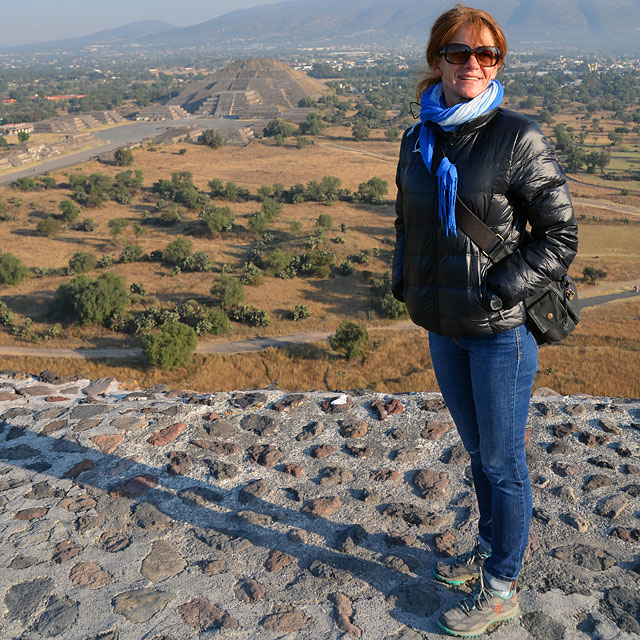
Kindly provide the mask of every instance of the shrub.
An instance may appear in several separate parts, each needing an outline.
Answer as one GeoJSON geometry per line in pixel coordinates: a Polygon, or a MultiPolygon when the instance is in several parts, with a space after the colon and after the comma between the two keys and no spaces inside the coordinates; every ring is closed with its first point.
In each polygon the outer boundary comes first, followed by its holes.
{"type": "Polygon", "coordinates": [[[212,270],[213,266],[210,255],[203,251],[199,251],[192,254],[186,258],[182,266],[183,270],[191,272],[208,272],[212,270]]]}
{"type": "Polygon", "coordinates": [[[178,208],[174,205],[172,208],[162,213],[159,219],[160,224],[164,226],[173,226],[181,221],[181,217],[178,208]]]}
{"type": "Polygon", "coordinates": [[[210,334],[217,335],[223,335],[231,332],[232,328],[229,318],[223,310],[218,308],[214,308],[209,310],[204,318],[198,321],[195,328],[198,335],[210,334]]]}
{"type": "Polygon", "coordinates": [[[396,319],[406,317],[408,313],[405,304],[399,301],[389,292],[382,297],[379,302],[381,315],[386,318],[396,319]]]}
{"type": "Polygon", "coordinates": [[[111,234],[114,239],[117,239],[122,233],[126,227],[130,224],[128,220],[121,218],[116,218],[109,220],[108,225],[111,234]]]}
{"type": "Polygon", "coordinates": [[[292,257],[289,253],[280,248],[276,248],[262,260],[262,267],[268,275],[274,276],[278,276],[291,264],[292,257]]]}
{"type": "Polygon", "coordinates": [[[207,226],[211,237],[215,238],[223,232],[231,230],[235,220],[235,216],[229,207],[219,207],[211,206],[200,213],[199,216],[207,226]]]}
{"type": "MultiPolygon", "coordinates": [[[[221,135],[214,129],[210,129],[204,131],[201,137],[201,143],[214,149],[223,146],[224,141],[221,135]]],[[[186,154],[186,148],[185,151],[186,154]]]]}
{"type": "Polygon", "coordinates": [[[321,278],[327,278],[331,273],[331,269],[335,260],[335,256],[332,252],[318,251],[314,251],[310,253],[304,254],[301,258],[300,270],[306,275],[321,278]]]}
{"type": "Polygon", "coordinates": [[[128,245],[124,247],[120,254],[119,259],[119,263],[130,263],[137,262],[141,260],[143,254],[141,245],[136,244],[134,245],[128,245]]]}
{"type": "Polygon", "coordinates": [[[8,252],[4,253],[0,252],[0,284],[11,285],[16,285],[29,274],[29,270],[18,257],[8,252]]]}
{"type": "Polygon", "coordinates": [[[99,258],[96,265],[98,269],[108,268],[108,267],[112,266],[113,262],[114,261],[112,256],[111,255],[107,255],[105,254],[99,258]]]}
{"type": "Polygon", "coordinates": [[[296,234],[300,233],[302,229],[302,223],[298,220],[294,220],[290,222],[290,229],[291,233],[296,234]]]}
{"type": "Polygon", "coordinates": [[[311,316],[311,312],[306,305],[302,304],[297,304],[294,308],[292,314],[292,319],[295,321],[299,321],[307,318],[311,316]]]}
{"type": "Polygon", "coordinates": [[[358,190],[355,195],[359,201],[371,204],[382,204],[384,201],[384,197],[388,192],[388,182],[378,177],[373,176],[368,182],[359,183],[358,190]]]}
{"type": "Polygon", "coordinates": [[[358,141],[362,141],[368,139],[370,135],[370,129],[366,124],[362,123],[356,123],[352,128],[352,135],[354,139],[358,141]]]}
{"type": "Polygon", "coordinates": [[[6,326],[12,324],[14,319],[14,315],[3,301],[0,301],[0,324],[6,326]]]}
{"type": "Polygon", "coordinates": [[[264,233],[268,228],[269,219],[262,212],[258,211],[253,213],[248,216],[248,228],[250,232],[256,235],[260,235],[264,233]]]}
{"type": "Polygon", "coordinates": [[[70,317],[86,325],[99,324],[106,324],[114,318],[123,314],[128,301],[126,286],[122,278],[112,273],[106,273],[93,280],[83,275],[77,276],[69,282],[60,286],[50,308],[51,314],[63,317],[70,317]]]}
{"type": "Polygon", "coordinates": [[[282,203],[277,201],[272,198],[264,197],[261,207],[261,213],[270,221],[276,219],[282,213],[283,207],[282,203]]]}
{"type": "Polygon", "coordinates": [[[117,166],[129,166],[133,164],[134,158],[133,154],[130,149],[122,148],[117,148],[114,153],[114,161],[117,166]]]}
{"type": "Polygon", "coordinates": [[[349,276],[355,272],[355,267],[352,262],[347,260],[341,263],[339,269],[341,275],[345,276],[349,276]]]}
{"type": "Polygon", "coordinates": [[[219,300],[223,309],[229,309],[237,305],[244,300],[245,294],[243,284],[236,278],[226,275],[222,275],[211,289],[211,294],[219,300]]]}
{"type": "Polygon", "coordinates": [[[164,264],[181,266],[192,253],[192,242],[187,238],[183,237],[179,237],[167,245],[163,251],[162,260],[164,264]]]}
{"type": "Polygon", "coordinates": [[[95,269],[97,264],[97,259],[94,254],[87,252],[76,252],[70,259],[68,264],[69,266],[69,271],[73,274],[80,274],[95,269]]]}
{"type": "Polygon", "coordinates": [[[239,280],[244,284],[251,286],[259,286],[264,281],[263,272],[254,262],[249,261],[244,263],[243,272],[239,280]]]}
{"type": "Polygon", "coordinates": [[[297,137],[296,146],[297,149],[301,149],[305,148],[310,145],[310,142],[306,137],[302,136],[297,137]]]}
{"type": "Polygon", "coordinates": [[[59,203],[59,209],[61,213],[61,217],[63,221],[68,222],[72,222],[76,220],[79,216],[81,209],[70,200],[64,200],[59,203]]]}
{"type": "Polygon", "coordinates": [[[168,370],[187,365],[192,360],[193,354],[197,346],[197,338],[196,331],[188,325],[178,322],[162,324],[158,332],[145,335],[142,339],[144,354],[150,364],[168,370]]]}
{"type": "Polygon", "coordinates": [[[137,282],[133,282],[130,286],[130,292],[133,294],[137,295],[146,296],[147,295],[147,291],[143,283],[139,282],[135,281],[137,282]]]}
{"type": "Polygon", "coordinates": [[[27,340],[31,340],[34,336],[32,327],[33,323],[32,318],[26,317],[24,321],[18,324],[12,326],[11,335],[20,339],[27,340]]]}
{"type": "Polygon", "coordinates": [[[335,334],[329,338],[329,345],[336,351],[343,353],[347,359],[351,359],[364,356],[363,349],[368,342],[369,338],[366,325],[344,320],[338,327],[335,334]]]}
{"type": "Polygon", "coordinates": [[[393,127],[392,127],[385,130],[384,134],[387,141],[392,142],[396,141],[400,132],[397,128],[393,127]]]}
{"type": "Polygon", "coordinates": [[[85,232],[91,232],[95,230],[96,229],[96,225],[95,221],[91,218],[85,218],[81,223],[80,225],[80,229],[85,232]]]}
{"type": "Polygon", "coordinates": [[[289,137],[293,135],[295,131],[295,125],[280,119],[274,119],[268,123],[268,124],[263,130],[263,137],[273,137],[280,136],[283,138],[289,137]]]}
{"type": "Polygon", "coordinates": [[[63,227],[63,223],[59,220],[51,217],[48,217],[39,221],[36,227],[37,234],[48,238],[53,238],[60,233],[63,227]]]}
{"type": "Polygon", "coordinates": [[[270,325],[271,320],[267,312],[248,305],[240,305],[232,308],[229,312],[229,316],[231,320],[257,327],[266,327],[270,325]]]}
{"type": "Polygon", "coordinates": [[[330,229],[333,223],[332,215],[328,214],[320,214],[317,219],[316,226],[321,229],[330,229]]]}
{"type": "Polygon", "coordinates": [[[50,276],[49,275],[49,268],[45,267],[41,267],[39,266],[33,268],[33,273],[34,277],[38,278],[42,278],[50,276]]]}

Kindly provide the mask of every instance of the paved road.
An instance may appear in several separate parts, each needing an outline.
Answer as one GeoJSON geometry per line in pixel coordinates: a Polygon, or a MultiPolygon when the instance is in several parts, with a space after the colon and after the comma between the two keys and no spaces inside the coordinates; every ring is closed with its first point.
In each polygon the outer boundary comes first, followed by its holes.
{"type": "Polygon", "coordinates": [[[602,209],[633,216],[640,216],[640,211],[638,208],[627,206],[604,200],[596,200],[589,198],[572,197],[572,199],[574,204],[578,204],[595,208],[602,209]]]}
{"type": "Polygon", "coordinates": [[[100,145],[92,148],[79,151],[65,156],[52,159],[0,176],[0,185],[11,183],[21,177],[32,176],[79,164],[96,158],[103,154],[128,144],[133,144],[147,139],[151,139],[170,129],[190,125],[195,125],[208,129],[242,128],[249,125],[249,121],[220,118],[198,118],[193,117],[180,120],[157,122],[135,122],[93,132],[93,135],[101,141],[100,145]]]}

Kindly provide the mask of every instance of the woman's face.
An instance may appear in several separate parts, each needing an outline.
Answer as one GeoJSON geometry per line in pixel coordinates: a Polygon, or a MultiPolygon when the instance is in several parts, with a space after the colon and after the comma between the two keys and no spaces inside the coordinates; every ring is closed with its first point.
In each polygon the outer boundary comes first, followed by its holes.
{"type": "MultiPolygon", "coordinates": [[[[439,76],[442,81],[446,105],[448,107],[471,100],[481,94],[496,76],[500,67],[500,63],[492,67],[483,67],[478,64],[475,55],[471,55],[465,64],[451,64],[446,61],[444,55],[440,55],[438,59],[432,66],[434,73],[439,76]]],[[[455,43],[467,45],[472,49],[482,46],[496,47],[493,36],[488,28],[482,27],[479,31],[471,25],[463,25],[453,35],[447,44],[455,43]]]]}

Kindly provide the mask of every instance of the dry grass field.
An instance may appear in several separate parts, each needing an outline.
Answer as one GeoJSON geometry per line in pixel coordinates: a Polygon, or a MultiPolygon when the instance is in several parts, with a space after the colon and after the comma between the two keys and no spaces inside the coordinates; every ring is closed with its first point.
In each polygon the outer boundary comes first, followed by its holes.
{"type": "MultiPolygon", "coordinates": [[[[329,213],[334,221],[320,248],[334,252],[337,264],[365,248],[380,251],[348,277],[276,279],[267,277],[260,287],[246,287],[246,303],[268,311],[273,323],[263,330],[235,324],[232,335],[217,340],[238,340],[257,335],[280,335],[310,331],[333,331],[342,319],[356,319],[370,327],[371,343],[365,359],[349,362],[331,351],[326,343],[233,356],[198,356],[183,371],[167,372],[136,363],[5,357],[3,367],[36,372],[47,368],[62,374],[80,374],[92,377],[110,375],[142,387],[159,382],[206,391],[263,387],[272,384],[284,389],[347,389],[359,387],[391,392],[436,389],[425,332],[384,329],[394,323],[373,313],[370,280],[388,270],[392,248],[394,181],[399,142],[389,143],[376,131],[368,141],[355,142],[346,128],[333,127],[316,137],[312,146],[299,150],[289,143],[283,147],[256,141],[244,148],[226,147],[216,150],[190,143],[134,151],[134,168],[144,171],[144,191],[128,206],[111,202],[82,212],[80,218],[92,217],[97,225],[93,233],[65,229],[55,240],[35,235],[37,221],[58,211],[58,202],[71,196],[68,188],[25,193],[10,187],[0,187],[2,199],[20,198],[14,220],[0,222],[0,243],[31,267],[63,268],[77,250],[117,257],[126,244],[139,243],[145,253],[163,248],[197,219],[188,211],[176,227],[145,226],[146,234],[134,239],[130,226],[116,243],[109,235],[108,221],[116,216],[139,222],[156,201],[149,194],[150,185],[177,170],[192,172],[195,185],[206,190],[209,179],[230,180],[254,193],[260,185],[306,183],[328,175],[339,176],[344,187],[355,191],[359,183],[377,175],[389,182],[389,204],[376,206],[336,203],[332,207],[310,202],[285,206],[282,214],[270,227],[296,251],[302,253],[320,214],[329,213]],[[313,315],[302,322],[293,322],[288,314],[298,303],[306,304],[313,315]],[[293,220],[302,223],[299,233],[290,231],[293,220]],[[344,244],[333,242],[342,235],[344,244]]],[[[577,332],[561,345],[542,348],[536,386],[550,386],[560,392],[640,397],[638,371],[640,347],[640,302],[634,299],[586,310],[577,332]]],[[[620,186],[570,183],[580,221],[580,253],[571,270],[578,279],[584,266],[597,266],[609,273],[605,281],[613,291],[618,283],[640,282],[640,217],[615,210],[618,205],[640,211],[640,195],[620,196],[620,186]]],[[[194,298],[213,305],[210,292],[216,273],[184,273],[172,276],[169,269],[156,263],[115,264],[109,270],[121,275],[128,285],[140,281],[161,306],[194,298]]],[[[226,203],[236,213],[235,229],[215,239],[191,236],[194,251],[207,251],[217,267],[226,264],[238,275],[247,252],[257,238],[247,231],[247,215],[259,209],[259,202],[226,203]]],[[[0,289],[0,297],[16,315],[16,321],[30,316],[37,331],[44,331],[50,324],[45,311],[57,288],[67,277],[28,278],[18,285],[0,289]]],[[[123,346],[137,344],[135,339],[103,328],[68,326],[60,337],[47,342],[47,347],[123,346]]],[[[114,175],[123,169],[94,162],[53,174],[59,184],[67,181],[64,174],[76,171],[114,175]]],[[[2,329],[0,344],[25,344],[2,329]]],[[[592,294],[586,285],[581,288],[582,297],[592,294]]]]}

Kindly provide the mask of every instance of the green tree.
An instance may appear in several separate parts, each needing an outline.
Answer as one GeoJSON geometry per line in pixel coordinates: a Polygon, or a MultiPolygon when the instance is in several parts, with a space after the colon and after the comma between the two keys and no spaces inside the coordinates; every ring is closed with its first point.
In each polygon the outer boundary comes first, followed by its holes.
{"type": "Polygon", "coordinates": [[[114,218],[108,221],[108,226],[111,234],[114,240],[117,240],[124,230],[130,223],[129,221],[123,218],[114,218]]]}
{"type": "Polygon", "coordinates": [[[386,140],[390,142],[393,142],[397,140],[400,132],[397,128],[393,127],[386,129],[384,133],[386,140]]]}
{"type": "Polygon", "coordinates": [[[233,227],[235,216],[229,207],[223,207],[209,206],[198,214],[207,227],[212,238],[214,238],[226,231],[230,231],[233,227]]]}
{"type": "Polygon", "coordinates": [[[20,143],[22,143],[26,142],[30,139],[30,135],[28,132],[24,131],[19,131],[17,135],[18,135],[18,139],[20,143]]]}
{"type": "Polygon", "coordinates": [[[61,217],[64,222],[72,222],[76,220],[79,216],[81,209],[70,200],[64,200],[59,203],[59,209],[61,213],[61,217]]]}
{"type": "Polygon", "coordinates": [[[358,190],[355,195],[358,200],[371,204],[382,204],[384,201],[384,196],[387,195],[389,186],[387,181],[375,176],[366,182],[360,183],[358,187],[358,190]]]}
{"type": "Polygon", "coordinates": [[[316,226],[321,229],[331,229],[333,222],[333,217],[329,214],[320,214],[317,219],[316,226]]]}
{"type": "Polygon", "coordinates": [[[244,299],[245,295],[244,286],[237,278],[227,275],[222,275],[211,289],[211,294],[219,300],[222,307],[227,310],[241,303],[244,299]]]}
{"type": "Polygon", "coordinates": [[[361,122],[357,122],[359,123],[354,124],[352,128],[352,135],[354,139],[358,141],[362,141],[368,139],[370,135],[370,130],[368,126],[361,122]]]}
{"type": "Polygon", "coordinates": [[[583,269],[583,275],[585,279],[590,284],[595,286],[597,279],[601,278],[605,278],[607,276],[607,272],[599,268],[588,266],[583,269]]]}
{"type": "Polygon", "coordinates": [[[4,136],[0,135],[0,148],[5,149],[6,149],[9,147],[9,143],[8,142],[4,136]]]}
{"type": "Polygon", "coordinates": [[[60,286],[50,308],[51,314],[63,317],[69,317],[86,325],[101,324],[106,324],[112,319],[122,315],[128,302],[128,293],[124,280],[118,275],[111,273],[104,273],[94,280],[82,275],[76,277],[69,282],[60,286]]]}
{"type": "Polygon", "coordinates": [[[59,234],[63,227],[63,223],[59,220],[51,217],[48,217],[39,221],[36,227],[36,231],[38,235],[44,236],[48,238],[54,238],[58,234],[59,234]]]}
{"type": "Polygon", "coordinates": [[[210,147],[216,149],[224,145],[224,141],[221,135],[214,129],[208,129],[203,132],[201,139],[202,144],[210,147]]]}
{"type": "Polygon", "coordinates": [[[141,260],[143,254],[141,246],[137,244],[125,246],[121,252],[119,258],[119,263],[130,263],[137,262],[141,260]]]}
{"type": "Polygon", "coordinates": [[[369,338],[365,325],[345,320],[341,322],[337,329],[335,334],[329,338],[329,345],[336,351],[343,353],[347,359],[351,359],[364,356],[364,347],[368,344],[369,338]]]}
{"type": "Polygon", "coordinates": [[[167,322],[162,325],[157,332],[150,333],[142,337],[143,352],[149,363],[167,370],[185,366],[192,360],[197,344],[197,334],[193,328],[180,322],[167,322]]]}
{"type": "Polygon", "coordinates": [[[315,111],[309,114],[304,122],[300,124],[299,130],[302,135],[319,135],[325,127],[322,117],[318,112],[315,111]]]}
{"type": "Polygon", "coordinates": [[[285,138],[293,136],[295,132],[295,127],[292,123],[279,119],[274,119],[267,124],[263,131],[263,137],[270,137],[281,136],[285,138]]]}
{"type": "Polygon", "coordinates": [[[74,274],[81,274],[96,268],[97,260],[96,256],[92,253],[88,252],[76,252],[70,259],[68,264],[70,272],[74,274]]]}
{"type": "Polygon", "coordinates": [[[4,253],[0,252],[0,284],[11,285],[16,285],[29,274],[29,270],[18,257],[8,252],[4,253]]]}
{"type": "Polygon", "coordinates": [[[162,254],[162,260],[165,264],[178,266],[182,266],[192,253],[193,247],[193,242],[189,239],[181,236],[167,245],[162,254]]]}
{"type": "Polygon", "coordinates": [[[134,156],[131,150],[123,147],[122,147],[115,150],[114,155],[114,161],[117,166],[129,166],[133,164],[134,160],[134,156]]]}

